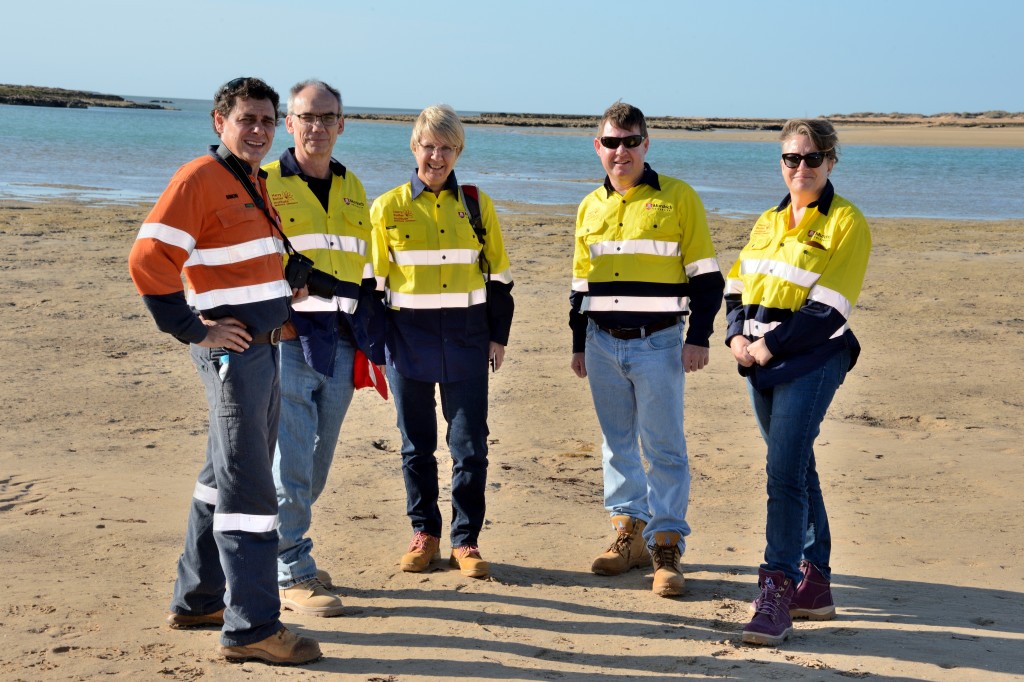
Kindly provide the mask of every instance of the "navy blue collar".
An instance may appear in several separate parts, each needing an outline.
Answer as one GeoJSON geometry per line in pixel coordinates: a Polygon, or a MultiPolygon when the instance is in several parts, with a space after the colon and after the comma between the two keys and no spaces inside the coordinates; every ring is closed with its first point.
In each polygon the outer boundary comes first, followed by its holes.
{"type": "MultiPolygon", "coordinates": [[[[304,180],[308,179],[302,171],[294,154],[294,147],[290,147],[283,152],[280,157],[281,177],[287,177],[297,175],[304,180]]],[[[346,167],[332,157],[330,160],[330,170],[332,174],[340,177],[345,178],[346,174],[346,167]]]]}
{"type": "MultiPolygon", "coordinates": [[[[411,182],[411,198],[415,199],[425,191],[429,191],[429,189],[418,176],[417,170],[413,170],[411,182]]],[[[457,193],[458,189],[458,183],[454,171],[451,171],[441,190],[450,190],[457,193]]]]}
{"type": "MultiPolygon", "coordinates": [[[[659,176],[650,166],[646,161],[643,172],[636,185],[647,184],[657,191],[661,190],[659,176]]],[[[610,181],[609,177],[606,175],[603,185],[607,191],[607,196],[611,196],[611,194],[616,192],[610,181]]]]}
{"type": "MultiPolygon", "coordinates": [[[[835,195],[834,188],[830,180],[826,180],[826,184],[817,200],[808,204],[808,207],[816,207],[821,214],[827,216],[835,195]]],[[[787,208],[791,202],[791,195],[787,194],[780,203],[774,210],[779,212],[787,208]]]]}

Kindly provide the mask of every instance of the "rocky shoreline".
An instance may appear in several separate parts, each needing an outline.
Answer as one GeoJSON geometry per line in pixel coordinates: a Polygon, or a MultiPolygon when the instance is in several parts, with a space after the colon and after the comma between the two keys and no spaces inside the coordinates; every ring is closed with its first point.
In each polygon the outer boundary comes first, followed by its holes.
{"type": "Polygon", "coordinates": [[[95,106],[104,107],[168,110],[173,109],[161,101],[156,101],[149,103],[131,101],[119,96],[92,92],[47,87],[20,85],[0,84],[0,104],[65,108],[86,108],[95,106]]]}

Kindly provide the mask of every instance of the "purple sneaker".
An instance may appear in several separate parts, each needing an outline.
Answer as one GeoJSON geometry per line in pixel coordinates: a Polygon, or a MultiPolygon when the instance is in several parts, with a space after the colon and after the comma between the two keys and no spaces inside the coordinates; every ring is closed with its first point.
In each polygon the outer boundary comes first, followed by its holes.
{"type": "Polygon", "coordinates": [[[749,644],[766,645],[778,645],[790,636],[792,629],[792,622],[788,612],[794,592],[791,580],[781,571],[767,571],[759,569],[758,584],[762,591],[760,596],[755,600],[756,613],[753,618],[742,631],[742,641],[749,644]]]}
{"type": "Polygon", "coordinates": [[[830,589],[830,583],[813,564],[802,560],[800,567],[804,577],[796,590],[790,605],[789,614],[791,618],[807,618],[811,620],[832,620],[835,616],[835,609],[830,589]]]}

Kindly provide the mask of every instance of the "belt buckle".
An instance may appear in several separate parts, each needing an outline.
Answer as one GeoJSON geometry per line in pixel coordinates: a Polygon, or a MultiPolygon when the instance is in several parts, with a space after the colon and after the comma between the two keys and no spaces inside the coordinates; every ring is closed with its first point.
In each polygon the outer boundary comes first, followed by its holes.
{"type": "Polygon", "coordinates": [[[281,337],[282,331],[282,327],[278,327],[270,331],[268,335],[268,340],[270,344],[275,346],[279,344],[281,337]]]}

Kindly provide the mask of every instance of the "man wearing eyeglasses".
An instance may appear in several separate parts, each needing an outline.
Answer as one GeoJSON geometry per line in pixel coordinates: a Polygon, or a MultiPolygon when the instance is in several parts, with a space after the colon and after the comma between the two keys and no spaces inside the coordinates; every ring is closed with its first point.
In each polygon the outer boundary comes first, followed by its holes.
{"type": "Polygon", "coordinates": [[[279,511],[277,576],[282,608],[313,616],[330,617],[342,614],[342,599],[331,591],[331,575],[318,567],[312,555],[313,541],[306,535],[311,524],[312,506],[324,490],[343,421],[353,395],[353,365],[357,347],[383,365],[383,307],[376,293],[371,261],[369,208],[363,186],[354,173],[332,157],[334,146],[345,127],[340,91],[321,81],[306,80],[291,87],[284,127],[294,138],[295,146],[284,151],[279,159],[265,166],[270,197],[281,218],[285,233],[295,249],[313,261],[313,268],[332,277],[330,292],[311,286],[310,297],[294,304],[292,317],[283,330],[280,359],[282,396],[280,427],[273,465],[279,511]],[[371,320],[375,307],[379,309],[375,325],[371,320]]]}
{"type": "Polygon", "coordinates": [[[219,655],[234,661],[254,659],[277,664],[302,664],[321,657],[317,641],[292,633],[280,623],[280,603],[274,579],[278,517],[271,463],[278,426],[280,388],[276,369],[281,325],[289,318],[289,301],[297,292],[288,285],[282,265],[282,245],[277,218],[268,205],[264,176],[258,165],[271,147],[277,122],[278,93],[259,78],[235,78],[216,92],[211,117],[221,145],[211,146],[209,153],[180,167],[144,222],[129,258],[130,274],[159,328],[190,346],[190,355],[205,388],[209,409],[209,435],[205,462],[194,488],[184,548],[179,562],[168,624],[173,628],[221,627],[219,655]]]}
{"type": "Polygon", "coordinates": [[[578,377],[588,377],[603,440],[604,497],[615,534],[607,551],[593,561],[594,574],[613,575],[654,564],[653,593],[666,598],[682,594],[684,582],[680,561],[690,529],[686,521],[690,480],[683,426],[683,400],[685,373],[702,370],[709,360],[709,340],[724,288],[701,201],[695,191],[682,181],[656,173],[644,160],[650,144],[643,112],[621,100],[605,110],[593,145],[607,175],[603,184],[582,200],[577,215],[570,316],[573,342],[571,367],[578,377]]]}

